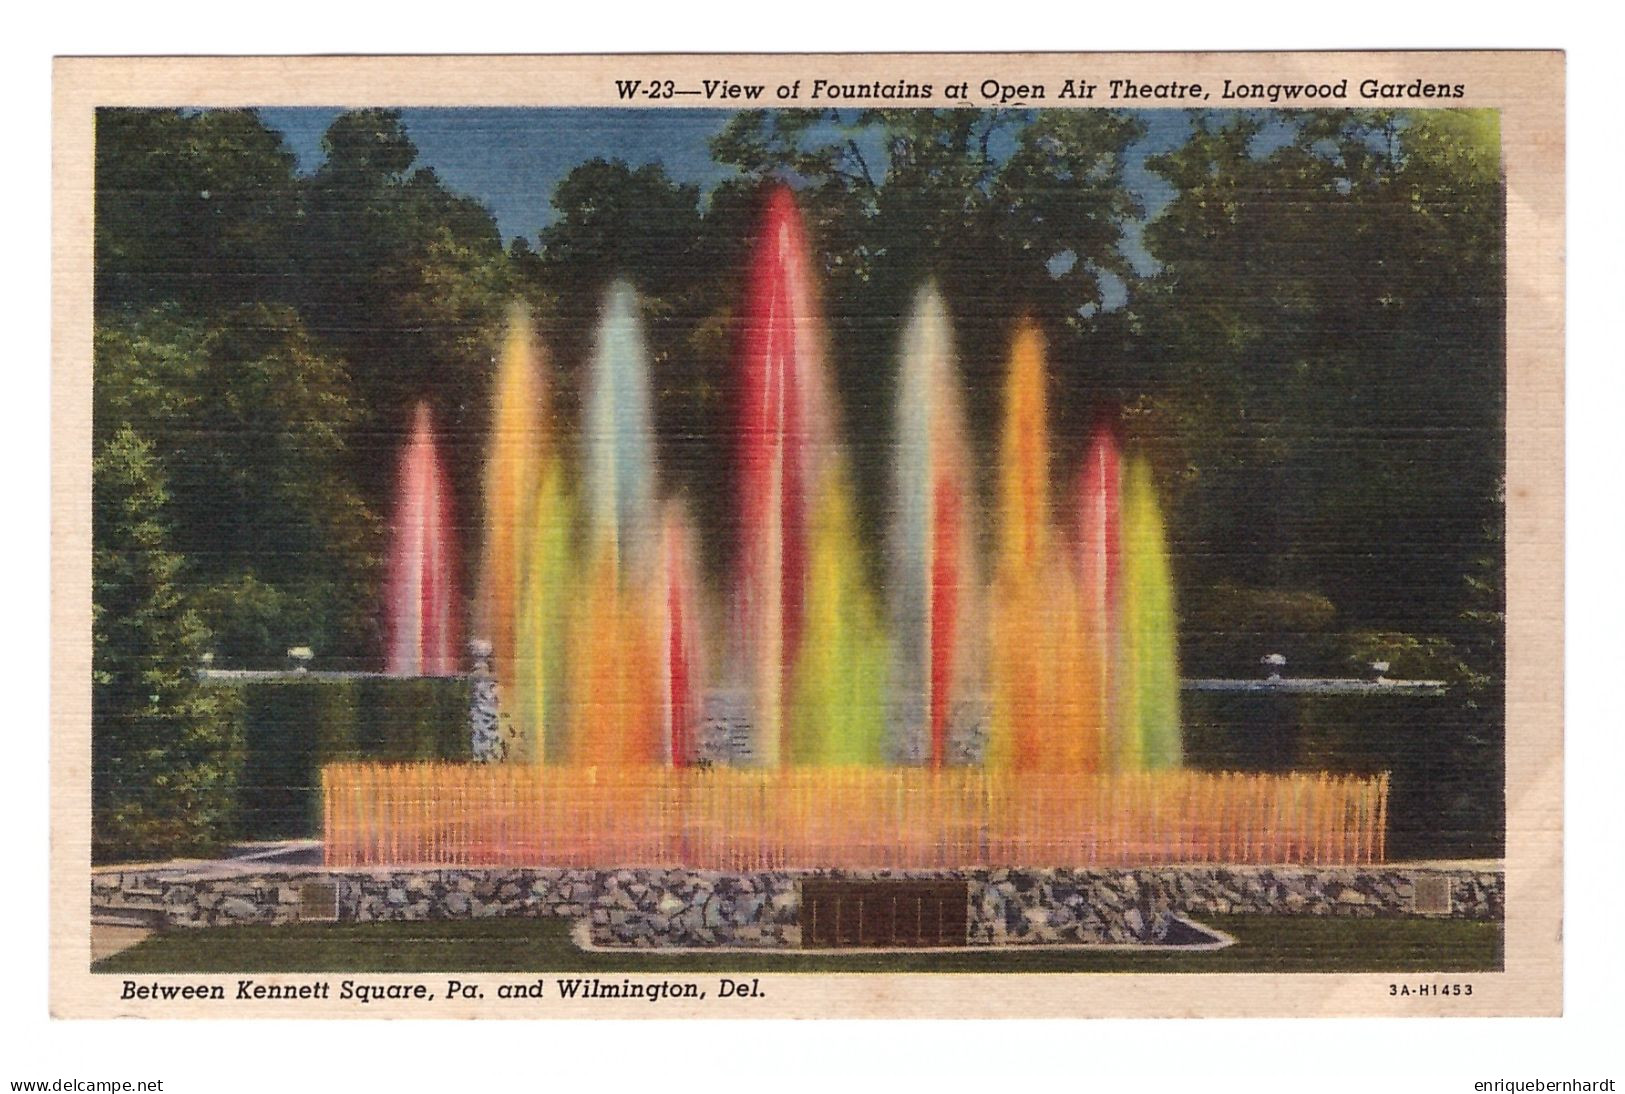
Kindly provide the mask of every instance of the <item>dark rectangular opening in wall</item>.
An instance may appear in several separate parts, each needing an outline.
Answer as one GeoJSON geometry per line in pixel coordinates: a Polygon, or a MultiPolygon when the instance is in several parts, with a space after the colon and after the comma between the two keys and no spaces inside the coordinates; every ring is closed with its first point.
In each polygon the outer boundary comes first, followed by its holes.
{"type": "Polygon", "coordinates": [[[306,883],[299,887],[298,920],[308,922],[335,922],[339,919],[337,903],[338,891],[336,885],[317,883],[306,883]]]}
{"type": "Polygon", "coordinates": [[[870,879],[806,879],[801,882],[800,918],[803,948],[870,947],[947,947],[967,945],[969,887],[964,880],[870,879]]]}
{"type": "Polygon", "coordinates": [[[1452,911],[1450,878],[1442,876],[1425,875],[1414,877],[1414,909],[1416,913],[1427,915],[1449,915],[1452,911]]]}

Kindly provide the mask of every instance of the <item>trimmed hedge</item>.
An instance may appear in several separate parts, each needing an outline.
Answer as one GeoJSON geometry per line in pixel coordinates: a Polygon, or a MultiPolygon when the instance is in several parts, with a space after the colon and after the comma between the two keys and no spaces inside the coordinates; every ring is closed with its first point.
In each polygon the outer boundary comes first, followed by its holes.
{"type": "Polygon", "coordinates": [[[238,833],[246,840],[311,837],[320,833],[320,769],[328,762],[364,760],[399,762],[469,759],[468,682],[462,679],[320,678],[218,683],[211,685],[238,693],[245,756],[238,793],[238,833]]]}

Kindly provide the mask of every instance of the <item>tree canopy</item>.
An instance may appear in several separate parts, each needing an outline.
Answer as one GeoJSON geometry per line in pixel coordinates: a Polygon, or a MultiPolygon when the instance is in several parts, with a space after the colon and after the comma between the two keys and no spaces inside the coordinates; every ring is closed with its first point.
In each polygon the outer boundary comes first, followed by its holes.
{"type": "Polygon", "coordinates": [[[1504,400],[1503,202],[1494,129],[1480,115],[1337,112],[1268,119],[1199,117],[1188,142],[1150,162],[1177,194],[1146,229],[1146,244],[1161,265],[1131,301],[1136,331],[1163,379],[1132,419],[1177,484],[1175,526],[1181,529],[1182,576],[1194,596],[1224,578],[1255,586],[1309,589],[1332,599],[1342,628],[1410,631],[1435,627],[1461,609],[1465,573],[1496,548],[1504,400]]]}
{"type": "Polygon", "coordinates": [[[103,110],[97,121],[96,430],[99,445],[126,423],[148,436],[174,488],[173,525],[186,581],[218,652],[237,663],[275,662],[291,644],[310,644],[331,662],[369,665],[377,656],[381,515],[390,506],[400,434],[416,400],[429,400],[442,430],[464,443],[446,445],[464,527],[474,524],[492,351],[510,285],[508,260],[492,217],[478,202],[449,191],[430,170],[414,167],[418,154],[395,111],[355,111],[338,116],[323,139],[324,162],[304,177],[282,138],[253,111],[103,110]]]}
{"type": "Polygon", "coordinates": [[[108,318],[96,330],[95,435],[103,448],[123,429],[148,437],[149,458],[164,469],[172,547],[183,561],[179,574],[212,635],[212,648],[226,664],[279,664],[288,647],[307,644],[354,661],[376,641],[374,588],[382,538],[380,522],[349,476],[345,447],[358,415],[349,395],[349,376],[341,364],[318,348],[290,307],[251,304],[205,317],[185,316],[172,307],[108,318]]]}
{"type": "Polygon", "coordinates": [[[138,858],[210,851],[233,833],[233,778],[242,758],[229,698],[203,689],[194,676],[208,633],[188,604],[180,580],[184,559],[171,548],[167,521],[169,497],[162,470],[150,444],[126,425],[106,438],[93,462],[92,643],[92,769],[93,855],[99,859],[138,858]]]}

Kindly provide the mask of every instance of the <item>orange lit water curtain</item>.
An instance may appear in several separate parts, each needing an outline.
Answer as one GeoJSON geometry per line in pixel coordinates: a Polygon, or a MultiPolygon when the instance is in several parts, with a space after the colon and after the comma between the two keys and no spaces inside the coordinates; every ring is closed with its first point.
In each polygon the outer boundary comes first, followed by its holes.
{"type": "MultiPolygon", "coordinates": [[[[618,284],[608,293],[590,361],[578,445],[565,452],[552,426],[545,361],[526,314],[515,309],[500,362],[484,491],[484,543],[473,633],[491,639],[505,716],[516,731],[512,759],[608,768],[692,764],[699,758],[704,696],[721,685],[749,696],[749,763],[765,766],[921,764],[935,768],[980,761],[994,769],[1040,773],[1143,771],[1181,766],[1174,600],[1161,518],[1148,463],[1122,454],[1110,429],[1099,429],[1056,503],[1047,416],[1045,347],[1035,327],[1020,325],[1010,350],[993,506],[979,504],[949,315],[933,288],[921,290],[901,334],[884,596],[872,589],[860,543],[851,473],[843,454],[807,242],[789,190],[770,196],[749,272],[736,381],[739,397],[734,443],[739,541],[726,590],[708,591],[697,576],[695,528],[681,499],[660,498],[648,358],[634,290],[618,284]],[[986,561],[983,527],[996,533],[986,561]]],[[[412,469],[435,458],[410,448],[402,481],[433,484],[426,502],[403,489],[400,524],[444,501],[444,474],[412,469]]],[[[392,672],[430,664],[392,656],[392,672]]],[[[433,582],[402,579],[404,594],[433,582]]]]}
{"type": "Polygon", "coordinates": [[[634,291],[621,283],[609,290],[590,363],[578,452],[565,453],[552,427],[543,357],[526,313],[515,308],[499,364],[493,430],[484,487],[486,537],[475,627],[490,638],[515,760],[617,767],[691,763],[697,756],[694,732],[700,718],[699,689],[704,673],[692,527],[681,500],[657,501],[646,347],[634,291]]]}

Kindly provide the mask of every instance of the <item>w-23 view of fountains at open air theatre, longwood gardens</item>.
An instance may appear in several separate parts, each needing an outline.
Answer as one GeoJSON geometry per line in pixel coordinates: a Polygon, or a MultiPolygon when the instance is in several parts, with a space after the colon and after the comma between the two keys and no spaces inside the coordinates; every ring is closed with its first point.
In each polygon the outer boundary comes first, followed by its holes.
{"type": "Polygon", "coordinates": [[[102,112],[98,150],[97,571],[97,900],[140,904],[131,860],[239,846],[237,870],[283,870],[242,893],[165,866],[188,925],[311,918],[459,917],[469,905],[589,919],[594,943],[780,945],[1042,941],[1170,942],[1178,910],[1499,918],[1498,867],[1393,872],[1392,859],[1496,854],[1500,838],[1500,575],[1496,448],[1501,353],[1501,189],[1494,118],[1481,112],[838,112],[729,115],[709,149],[747,173],[709,198],[649,167],[592,159],[559,182],[541,252],[516,241],[495,277],[467,273],[491,216],[420,169],[396,111],[342,113],[323,139],[327,163],[301,178],[253,111],[102,112]],[[202,204],[151,258],[115,197],[162,192],[144,148],[170,126],[227,134],[202,204]],[[171,823],[142,780],[170,780],[161,706],[177,724],[246,726],[218,763],[202,730],[184,787],[202,813],[171,823]],[[182,260],[221,269],[205,300],[276,268],[268,302],[194,318],[185,277],[153,273],[182,260]],[[439,362],[390,372],[389,353],[434,338],[488,369],[464,396],[439,362]],[[230,554],[257,538],[249,495],[282,514],[264,535],[300,545],[231,573],[230,554]],[[262,220],[282,216],[311,242],[266,234],[252,263],[226,260],[262,220]],[[231,421],[287,413],[234,455],[231,421]],[[420,250],[374,245],[399,225],[424,234],[420,250]],[[1426,247],[1463,252],[1454,287],[1426,247]],[[484,325],[436,319],[479,297],[484,325]],[[351,381],[371,402],[360,415],[340,408],[351,381]],[[347,345],[348,372],[326,365],[327,341],[347,345]],[[1148,217],[1124,177],[1156,197],[1148,217]],[[160,419],[177,442],[138,436],[160,419]]]}

